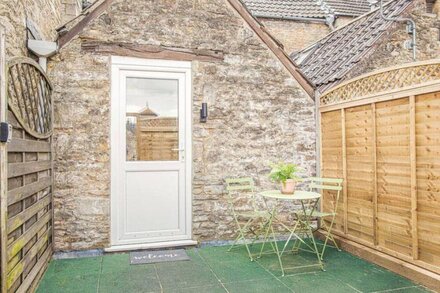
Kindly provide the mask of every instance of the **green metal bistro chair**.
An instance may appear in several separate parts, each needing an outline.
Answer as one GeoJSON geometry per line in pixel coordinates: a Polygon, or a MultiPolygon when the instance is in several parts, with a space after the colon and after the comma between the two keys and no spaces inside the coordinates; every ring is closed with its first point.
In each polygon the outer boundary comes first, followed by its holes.
{"type": "MultiPolygon", "coordinates": [[[[331,193],[335,194],[334,199],[334,203],[333,210],[328,212],[320,211],[314,211],[311,217],[319,219],[319,229],[321,229],[325,235],[325,239],[321,253],[321,260],[322,260],[329,240],[333,243],[336,248],[340,251],[340,250],[332,234],[332,230],[334,225],[337,214],[339,198],[343,187],[342,188],[343,179],[333,178],[324,178],[312,177],[308,178],[310,191],[321,190],[321,192],[328,191],[334,191],[331,193]],[[323,220],[327,218],[331,220],[329,225],[323,220]]],[[[323,200],[323,198],[320,199],[323,200]]]]}
{"type": "Polygon", "coordinates": [[[267,226],[270,216],[268,212],[258,210],[255,198],[255,185],[252,178],[229,178],[225,180],[227,185],[226,187],[229,203],[234,220],[236,223],[238,231],[238,235],[231,246],[228,251],[231,251],[234,247],[239,245],[239,241],[242,241],[252,262],[254,259],[249,247],[251,245],[259,238],[260,234],[267,226]],[[239,211],[235,204],[238,196],[244,193],[248,193],[250,197],[249,199],[252,206],[252,211],[239,211]],[[249,234],[253,234],[254,238],[250,245],[245,237],[249,234]]]}

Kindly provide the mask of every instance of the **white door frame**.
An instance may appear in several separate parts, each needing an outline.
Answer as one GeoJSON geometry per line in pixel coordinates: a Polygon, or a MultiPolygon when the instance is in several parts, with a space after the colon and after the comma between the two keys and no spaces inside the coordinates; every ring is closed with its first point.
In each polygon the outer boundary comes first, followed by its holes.
{"type": "Polygon", "coordinates": [[[164,247],[184,245],[192,245],[197,242],[191,240],[192,234],[192,89],[191,62],[159,60],[155,60],[127,57],[111,56],[111,134],[110,138],[111,150],[111,234],[111,247],[105,250],[110,251],[125,250],[156,247],[164,247]],[[185,120],[185,183],[185,209],[186,217],[185,221],[186,229],[186,233],[182,239],[176,241],[172,241],[127,245],[118,243],[117,235],[119,219],[118,198],[117,193],[120,189],[120,161],[116,157],[120,148],[120,139],[117,135],[120,127],[119,115],[121,110],[118,105],[120,96],[120,79],[122,71],[140,71],[182,73],[185,75],[185,111],[186,115],[185,120]]]}

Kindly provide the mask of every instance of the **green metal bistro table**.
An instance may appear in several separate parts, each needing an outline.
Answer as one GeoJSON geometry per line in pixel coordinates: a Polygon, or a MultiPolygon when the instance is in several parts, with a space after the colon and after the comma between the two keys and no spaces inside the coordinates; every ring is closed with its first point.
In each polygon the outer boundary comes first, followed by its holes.
{"type": "Polygon", "coordinates": [[[267,200],[271,199],[279,201],[295,201],[301,203],[301,209],[298,211],[294,211],[296,218],[296,222],[293,228],[288,227],[277,218],[278,211],[277,208],[278,204],[274,204],[270,210],[270,217],[269,222],[261,249],[259,257],[261,257],[264,250],[265,244],[269,242],[271,244],[273,251],[278,257],[283,277],[285,274],[285,269],[295,269],[315,266],[319,266],[323,271],[324,269],[313,233],[313,229],[311,225],[311,217],[316,208],[320,198],[321,198],[321,194],[315,192],[305,191],[295,191],[295,193],[291,195],[282,194],[279,190],[271,190],[259,193],[263,198],[268,208],[267,200]],[[291,240],[294,240],[292,252],[296,252],[302,250],[316,254],[317,260],[317,264],[295,266],[295,267],[284,268],[282,260],[282,257],[291,240]],[[278,245],[276,235],[274,229],[274,224],[278,224],[290,232],[290,234],[282,249],[278,245]],[[300,235],[304,235],[311,240],[311,244],[307,243],[300,235]],[[301,245],[305,245],[308,249],[301,249],[301,245]],[[273,235],[269,241],[269,234],[273,235]]]}

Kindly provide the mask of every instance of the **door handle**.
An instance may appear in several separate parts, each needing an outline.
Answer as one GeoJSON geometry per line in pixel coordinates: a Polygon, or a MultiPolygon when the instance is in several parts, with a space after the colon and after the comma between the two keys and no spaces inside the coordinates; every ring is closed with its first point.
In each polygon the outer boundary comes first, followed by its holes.
{"type": "Polygon", "coordinates": [[[174,151],[178,151],[179,153],[180,159],[183,163],[185,160],[185,152],[184,154],[185,149],[181,148],[174,148],[170,150],[174,151]]]}
{"type": "Polygon", "coordinates": [[[177,148],[175,149],[170,149],[173,151],[177,151],[182,152],[186,150],[184,149],[177,148]]]}

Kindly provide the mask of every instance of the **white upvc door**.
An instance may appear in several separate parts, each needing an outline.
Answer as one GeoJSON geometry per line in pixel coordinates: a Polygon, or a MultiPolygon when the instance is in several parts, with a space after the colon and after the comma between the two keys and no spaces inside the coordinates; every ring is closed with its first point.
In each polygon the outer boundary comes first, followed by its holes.
{"type": "Polygon", "coordinates": [[[163,243],[191,239],[191,82],[191,63],[119,57],[112,57],[111,158],[112,171],[111,210],[111,246],[163,243]]]}

